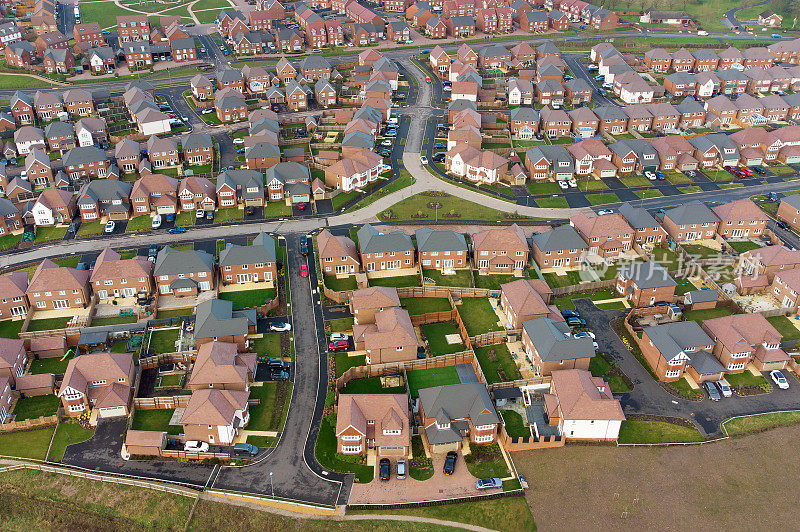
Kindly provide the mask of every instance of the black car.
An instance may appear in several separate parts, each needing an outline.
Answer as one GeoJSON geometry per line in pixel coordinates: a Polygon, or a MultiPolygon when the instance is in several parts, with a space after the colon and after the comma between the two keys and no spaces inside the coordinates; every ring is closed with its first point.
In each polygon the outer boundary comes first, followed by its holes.
{"type": "Polygon", "coordinates": [[[424,359],[426,356],[425,346],[418,346],[417,355],[417,359],[424,359]]]}
{"type": "Polygon", "coordinates": [[[782,220],[777,222],[777,226],[785,230],[790,230],[790,228],[788,224],[784,221],[783,222],[782,220]]]}
{"type": "Polygon", "coordinates": [[[290,367],[290,362],[283,360],[270,358],[267,363],[267,366],[271,369],[283,370],[288,371],[290,367]]]}
{"type": "Polygon", "coordinates": [[[762,175],[766,173],[766,169],[760,166],[756,166],[752,168],[755,172],[762,175]]]}
{"type": "Polygon", "coordinates": [[[391,155],[391,151],[387,149],[382,149],[377,152],[377,153],[383,157],[390,157],[391,155]]]}
{"type": "Polygon", "coordinates": [[[453,475],[457,458],[457,453],[454,451],[449,451],[446,456],[446,458],[443,469],[444,474],[449,475],[453,475]]]}
{"type": "Polygon", "coordinates": [[[569,317],[565,319],[566,323],[571,327],[586,327],[586,322],[583,318],[577,317],[569,317]]]}
{"type": "Polygon", "coordinates": [[[249,217],[250,216],[255,214],[255,208],[251,206],[248,206],[246,209],[246,213],[249,217]]]}
{"type": "Polygon", "coordinates": [[[380,480],[385,481],[390,481],[391,464],[389,458],[382,458],[379,462],[379,476],[380,480]]]}
{"type": "Polygon", "coordinates": [[[575,317],[580,317],[580,315],[577,311],[571,310],[562,310],[561,313],[562,317],[566,319],[566,318],[575,317]]]}
{"type": "Polygon", "coordinates": [[[445,159],[445,154],[434,154],[436,155],[432,156],[432,160],[435,162],[443,162],[445,159]]]}
{"type": "Polygon", "coordinates": [[[271,380],[289,380],[289,375],[288,371],[280,369],[274,369],[270,371],[270,376],[271,380]]]}
{"type": "Polygon", "coordinates": [[[153,258],[157,257],[158,251],[158,245],[156,244],[152,244],[149,246],[148,253],[148,258],[152,257],[153,258]]]}

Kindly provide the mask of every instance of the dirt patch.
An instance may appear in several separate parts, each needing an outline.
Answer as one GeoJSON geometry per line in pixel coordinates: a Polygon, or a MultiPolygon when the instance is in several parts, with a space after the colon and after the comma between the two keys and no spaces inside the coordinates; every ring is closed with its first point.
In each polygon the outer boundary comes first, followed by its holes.
{"type": "Polygon", "coordinates": [[[669,530],[713,528],[758,529],[783,528],[796,517],[793,506],[773,504],[785,494],[785,486],[794,485],[800,472],[800,464],[785,457],[793,456],[800,442],[800,427],[787,427],[745,437],[700,445],[663,447],[621,447],[568,445],[562,448],[513,453],[515,464],[531,487],[525,494],[540,530],[617,529],[664,529],[669,530]]]}

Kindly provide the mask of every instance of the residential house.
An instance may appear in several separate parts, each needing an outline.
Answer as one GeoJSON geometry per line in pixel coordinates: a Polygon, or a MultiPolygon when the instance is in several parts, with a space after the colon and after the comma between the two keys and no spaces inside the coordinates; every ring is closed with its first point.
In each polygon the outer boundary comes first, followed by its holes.
{"type": "Polygon", "coordinates": [[[473,234],[474,267],[478,269],[483,273],[510,273],[523,270],[528,264],[529,247],[524,234],[516,223],[508,227],[484,230],[473,234]]]}
{"type": "Polygon", "coordinates": [[[234,390],[248,392],[254,379],[257,361],[257,355],[253,353],[239,353],[237,344],[223,341],[212,341],[204,343],[198,347],[192,370],[187,381],[187,388],[193,391],[209,389],[222,390],[234,390]]]}
{"type": "Polygon", "coordinates": [[[349,304],[354,320],[354,325],[375,323],[377,314],[386,310],[402,307],[397,293],[397,289],[393,287],[386,287],[376,286],[355,290],[351,294],[349,304]]]}
{"type": "Polygon", "coordinates": [[[416,240],[420,263],[424,269],[435,269],[445,273],[469,267],[469,251],[464,235],[451,230],[435,230],[425,227],[415,231],[416,240]]]}
{"type": "Polygon", "coordinates": [[[522,328],[524,322],[539,318],[560,316],[558,309],[551,305],[552,291],[542,279],[520,279],[500,285],[501,292],[499,308],[507,320],[509,328],[516,329],[522,328]]]}
{"type": "Polygon", "coordinates": [[[156,169],[178,166],[180,163],[178,146],[176,141],[170,138],[161,138],[154,135],[148,139],[146,145],[148,158],[153,168],[156,169]]]}
{"type": "Polygon", "coordinates": [[[327,229],[323,229],[317,236],[318,252],[321,270],[324,275],[352,275],[360,270],[360,263],[357,249],[353,241],[349,238],[345,236],[337,236],[330,233],[327,229]]]}
{"type": "Polygon", "coordinates": [[[184,411],[180,421],[186,438],[191,440],[223,445],[231,445],[241,429],[247,426],[250,416],[248,401],[250,391],[207,389],[201,389],[193,392],[184,411]]]}
{"type": "Polygon", "coordinates": [[[41,311],[48,310],[56,310],[74,308],[84,308],[90,303],[91,293],[88,283],[89,271],[66,267],[60,267],[49,259],[44,259],[35,270],[26,290],[26,294],[31,307],[41,311]]]}
{"type": "Polygon", "coordinates": [[[214,150],[212,138],[208,133],[191,133],[182,139],[181,144],[181,148],[184,159],[190,166],[212,164],[214,159],[214,150]]]}
{"type": "Polygon", "coordinates": [[[109,165],[109,161],[104,151],[95,146],[80,147],[80,146],[67,151],[62,157],[65,172],[74,180],[105,177],[108,171],[109,165]]]}
{"type": "MultiPolygon", "coordinates": [[[[61,189],[47,188],[40,193],[31,210],[33,215],[36,226],[50,226],[58,224],[65,224],[69,223],[77,212],[77,208],[76,203],[71,192],[61,189]]],[[[7,194],[11,194],[11,184],[8,185],[7,194]]]]}
{"type": "Polygon", "coordinates": [[[136,370],[131,353],[115,353],[102,352],[85,354],[70,358],[57,394],[67,416],[77,417],[92,409],[99,419],[123,416],[128,416],[136,370]]]}
{"type": "Polygon", "coordinates": [[[484,383],[472,382],[420,389],[419,398],[421,425],[425,432],[425,439],[432,453],[442,453],[460,449],[464,438],[468,438],[471,445],[480,444],[490,444],[495,441],[500,419],[495,410],[484,383]]]}
{"type": "Polygon", "coordinates": [[[719,219],[718,233],[725,239],[747,239],[754,236],[761,236],[770,218],[749,198],[745,198],[714,206],[711,210],[719,219]]]}
{"type": "Polygon", "coordinates": [[[214,299],[210,299],[197,304],[195,312],[196,317],[195,326],[195,344],[200,346],[213,341],[221,341],[236,344],[239,353],[248,352],[249,344],[248,336],[256,333],[257,313],[255,309],[233,310],[232,301],[214,299]]]}
{"type": "Polygon", "coordinates": [[[641,247],[649,247],[666,242],[667,234],[664,229],[646,209],[639,207],[635,207],[628,203],[624,203],[619,207],[619,212],[634,230],[634,242],[641,247]]]}
{"type": "Polygon", "coordinates": [[[177,213],[178,202],[177,193],[178,179],[160,174],[155,174],[148,172],[142,172],[140,178],[134,182],[129,196],[135,215],[150,214],[173,214],[177,213]]]}
{"type": "Polygon", "coordinates": [[[45,188],[52,185],[53,178],[53,174],[50,160],[46,153],[38,148],[34,148],[25,158],[25,168],[27,172],[28,181],[36,187],[45,188]]]}
{"type": "Polygon", "coordinates": [[[217,177],[216,186],[216,194],[220,207],[232,207],[241,204],[245,206],[263,206],[265,197],[264,178],[263,174],[255,170],[243,170],[228,170],[223,172],[217,177]]]}
{"type": "Polygon", "coordinates": [[[410,444],[409,407],[408,396],[404,394],[340,394],[337,405],[337,421],[335,433],[337,440],[337,452],[350,455],[356,454],[365,455],[369,449],[375,449],[378,457],[409,458],[410,444]]]}
{"type": "Polygon", "coordinates": [[[636,262],[619,266],[616,284],[616,291],[625,297],[633,307],[642,307],[651,306],[659,302],[673,303],[675,288],[677,284],[664,267],[654,261],[636,262]]]}
{"type": "Polygon", "coordinates": [[[26,316],[30,306],[27,297],[26,292],[28,284],[28,276],[26,271],[22,270],[8,272],[0,277],[0,320],[4,320],[18,318],[22,319],[26,316]]]}
{"type": "Polygon", "coordinates": [[[153,269],[153,263],[143,256],[138,256],[128,259],[121,259],[120,254],[107,247],[100,254],[96,260],[89,279],[92,290],[97,296],[100,303],[112,304],[118,304],[120,298],[131,298],[139,294],[150,294],[153,289],[152,273],[153,269]]]}
{"type": "Polygon", "coordinates": [[[215,285],[214,274],[214,257],[204,251],[190,250],[177,250],[165,245],[158,253],[153,274],[160,294],[170,294],[180,297],[193,297],[202,292],[213,290],[215,285]]]}
{"type": "Polygon", "coordinates": [[[189,176],[180,180],[178,188],[178,196],[180,203],[180,211],[198,210],[211,211],[215,210],[217,200],[215,186],[211,181],[205,178],[196,176],[189,176]]]}
{"type": "Polygon", "coordinates": [[[272,237],[265,233],[261,233],[254,238],[252,245],[242,246],[229,244],[219,254],[220,279],[223,285],[247,285],[260,282],[273,283],[278,277],[275,241],[272,237]]]}
{"type": "Polygon", "coordinates": [[[353,325],[353,335],[356,349],[366,351],[366,364],[378,364],[416,360],[419,343],[408,311],[401,308],[390,308],[374,313],[374,323],[361,323],[353,325]]]}
{"type": "Polygon", "coordinates": [[[83,89],[77,88],[65,91],[63,95],[63,105],[67,112],[73,117],[81,116],[82,117],[95,113],[95,106],[91,94],[83,89]]]}
{"type": "Polygon", "coordinates": [[[702,325],[703,330],[711,337],[714,342],[713,353],[724,367],[727,373],[742,373],[751,362],[760,372],[785,369],[790,357],[780,347],[782,336],[768,320],[761,313],[750,313],[748,314],[738,314],[705,320],[702,325]]]}
{"type": "Polygon", "coordinates": [[[398,270],[412,268],[416,265],[414,245],[410,238],[401,231],[395,231],[385,234],[379,232],[369,224],[365,224],[357,233],[360,256],[363,269],[367,272],[380,272],[390,270],[398,270]]]}
{"type": "Polygon", "coordinates": [[[715,343],[695,320],[668,323],[644,328],[642,336],[638,341],[641,352],[660,381],[673,382],[683,377],[685,370],[696,382],[720,380],[726,370],[712,352],[715,343]]]}
{"type": "Polygon", "coordinates": [[[575,369],[553,371],[550,392],[545,398],[545,404],[548,408],[548,423],[557,426],[560,433],[565,439],[595,441],[617,440],[621,425],[626,418],[618,399],[614,398],[609,384],[600,377],[595,377],[587,370],[575,369]]]}
{"type": "Polygon", "coordinates": [[[85,183],[78,193],[76,202],[83,222],[89,222],[106,218],[110,220],[125,220],[129,218],[131,209],[130,198],[132,187],[130,183],[114,179],[101,179],[85,183]]]}
{"type": "Polygon", "coordinates": [[[558,268],[573,269],[579,267],[589,247],[574,227],[570,225],[562,225],[532,237],[532,252],[534,260],[541,270],[548,270],[552,268],[558,268]]]}
{"type": "Polygon", "coordinates": [[[572,336],[570,328],[564,321],[547,317],[542,317],[522,322],[522,342],[525,352],[525,356],[532,365],[537,376],[546,376],[557,370],[570,369],[588,369],[590,361],[595,355],[592,339],[588,337],[576,338],[572,336]]]}
{"type": "Polygon", "coordinates": [[[589,253],[600,257],[607,262],[612,262],[630,251],[634,236],[634,231],[621,214],[617,213],[602,215],[589,215],[580,213],[570,218],[570,223],[584,239],[589,247],[589,253]]]}
{"type": "Polygon", "coordinates": [[[526,169],[533,180],[541,180],[551,178],[557,181],[564,181],[572,179],[575,171],[574,160],[572,155],[564,145],[543,145],[541,146],[534,146],[526,151],[525,164],[526,169]]]}

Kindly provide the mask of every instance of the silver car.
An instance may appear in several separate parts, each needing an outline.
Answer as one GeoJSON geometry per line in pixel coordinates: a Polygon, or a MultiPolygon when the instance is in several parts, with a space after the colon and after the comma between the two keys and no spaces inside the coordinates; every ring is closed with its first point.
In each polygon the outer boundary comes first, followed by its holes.
{"type": "Polygon", "coordinates": [[[502,482],[500,478],[486,478],[476,481],[476,489],[481,490],[493,489],[502,488],[502,482]]]}

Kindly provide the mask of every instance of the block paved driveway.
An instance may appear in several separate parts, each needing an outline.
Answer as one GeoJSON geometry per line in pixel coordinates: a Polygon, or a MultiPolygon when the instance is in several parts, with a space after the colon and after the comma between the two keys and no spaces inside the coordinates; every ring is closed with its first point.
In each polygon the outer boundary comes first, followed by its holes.
{"type": "MultiPolygon", "coordinates": [[[[396,478],[396,460],[391,459],[391,480],[380,481],[378,467],[376,463],[374,480],[367,484],[353,484],[350,495],[349,504],[386,504],[437,500],[476,494],[480,493],[475,487],[476,478],[470,474],[464,461],[463,455],[459,454],[454,473],[450,476],[443,474],[443,467],[446,454],[440,453],[433,456],[434,475],[426,481],[418,481],[408,476],[404,479],[400,480],[396,478]]],[[[481,492],[486,493],[501,491],[500,489],[481,492]]]]}
{"type": "Polygon", "coordinates": [[[634,384],[633,390],[628,393],[614,395],[620,399],[625,414],[644,414],[659,415],[683,418],[691,421],[707,437],[722,436],[721,422],[730,417],[786,410],[795,410],[800,408],[800,383],[792,373],[783,371],[791,387],[787,390],[774,389],[771,393],[747,397],[734,396],[715,403],[706,398],[698,402],[677,398],[661,387],[635,357],[630,352],[611,327],[609,322],[625,313],[621,310],[598,310],[589,299],[575,299],[575,307],[595,334],[600,351],[609,353],[634,384]]]}

